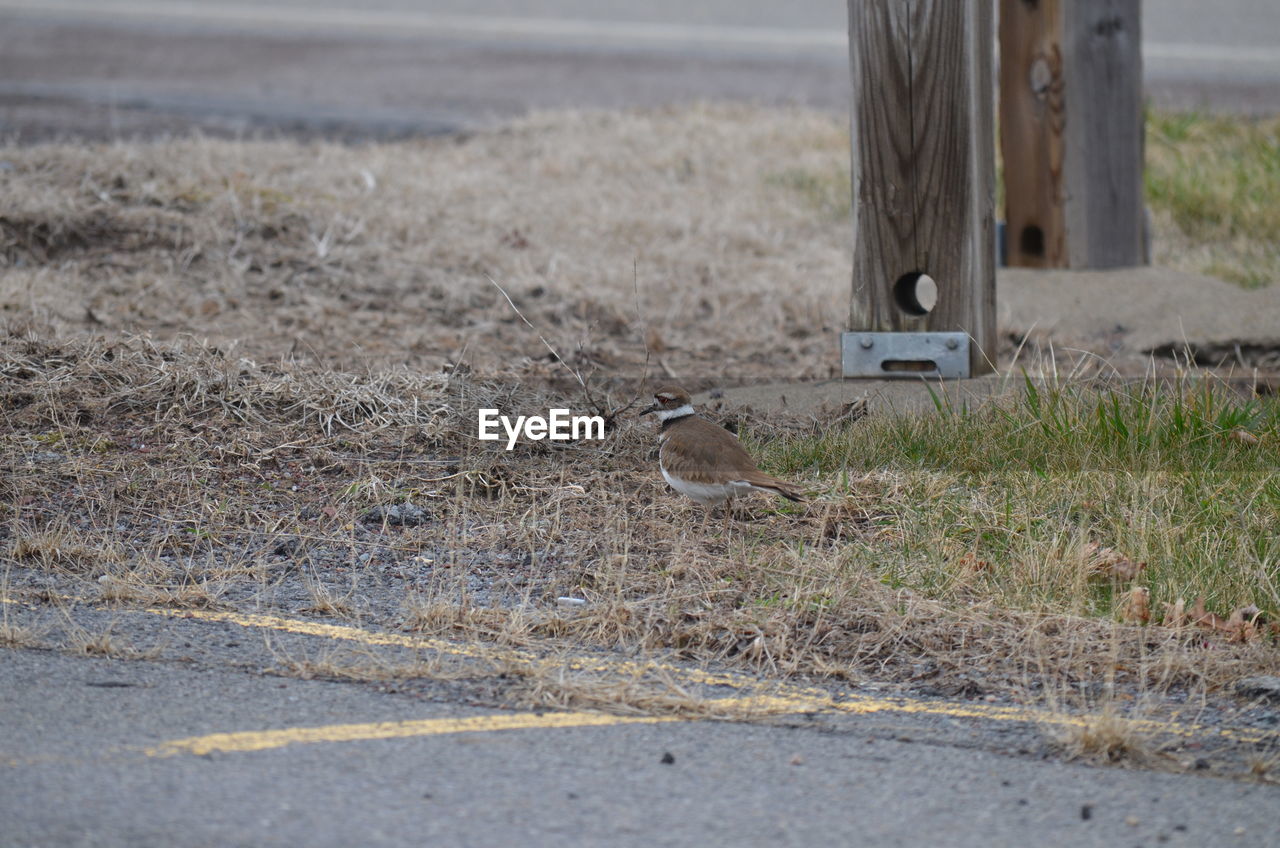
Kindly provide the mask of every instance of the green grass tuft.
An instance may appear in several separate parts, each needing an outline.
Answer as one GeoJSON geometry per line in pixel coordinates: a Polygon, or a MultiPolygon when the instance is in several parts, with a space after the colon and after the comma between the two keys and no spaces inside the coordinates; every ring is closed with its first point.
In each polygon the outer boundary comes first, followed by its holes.
{"type": "Polygon", "coordinates": [[[1280,119],[1257,120],[1235,117],[1151,112],[1147,117],[1146,195],[1158,223],[1175,227],[1166,245],[1156,244],[1157,258],[1167,260],[1190,248],[1192,268],[1252,288],[1274,283],[1280,272],[1280,119]]]}
{"type": "Polygon", "coordinates": [[[770,468],[793,475],[845,481],[836,496],[858,496],[887,505],[875,541],[851,543],[849,556],[872,567],[885,582],[952,602],[975,593],[1012,608],[1116,616],[1129,582],[1097,578],[1088,565],[1101,548],[1148,566],[1138,580],[1152,591],[1152,606],[1204,596],[1209,607],[1228,611],[1253,603],[1274,614],[1280,603],[1280,400],[1244,397],[1213,381],[1188,380],[1175,385],[1111,386],[1045,385],[1027,380],[1014,396],[975,410],[942,405],[937,415],[873,417],[837,432],[760,446],[770,468]]]}

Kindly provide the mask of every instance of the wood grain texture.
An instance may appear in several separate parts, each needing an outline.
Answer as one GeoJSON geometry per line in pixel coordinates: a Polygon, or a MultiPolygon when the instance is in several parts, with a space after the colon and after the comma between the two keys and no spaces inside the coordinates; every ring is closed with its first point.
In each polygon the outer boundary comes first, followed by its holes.
{"type": "Polygon", "coordinates": [[[1073,0],[1064,4],[1064,52],[1069,60],[1064,69],[1065,101],[1068,128],[1064,166],[1070,182],[1065,207],[1069,261],[1071,268],[1103,268],[1144,264],[1143,136],[1140,0],[1073,0]]]}
{"type": "Polygon", "coordinates": [[[1059,0],[1001,0],[999,30],[1000,52],[1000,140],[1005,182],[1006,262],[1013,267],[1066,267],[1067,260],[1063,178],[1065,114],[1062,49],[1062,12],[1059,0]]]}
{"type": "Polygon", "coordinates": [[[1143,143],[1139,0],[1001,0],[1000,38],[1001,50],[1001,149],[1004,162],[1007,263],[1012,266],[1090,269],[1144,264],[1145,254],[1142,172],[1143,143]]]}
{"type": "Polygon", "coordinates": [[[853,97],[851,115],[854,254],[850,329],[876,331],[966,331],[972,336],[971,365],[974,374],[988,372],[995,358],[994,203],[994,96],[992,69],[994,26],[992,0],[849,0],[850,60],[853,97]],[[901,276],[914,272],[928,273],[938,285],[937,306],[927,315],[914,315],[894,302],[893,285],[901,276]]]}

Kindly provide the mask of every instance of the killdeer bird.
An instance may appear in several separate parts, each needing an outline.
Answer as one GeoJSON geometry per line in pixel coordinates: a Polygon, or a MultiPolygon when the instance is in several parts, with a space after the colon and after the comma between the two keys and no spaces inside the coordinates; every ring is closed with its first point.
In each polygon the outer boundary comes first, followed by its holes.
{"type": "Polygon", "coordinates": [[[672,488],[704,506],[713,507],[734,497],[755,490],[770,492],[797,502],[805,500],[796,486],[760,471],[732,432],[697,415],[687,392],[677,386],[665,386],[656,390],[653,404],[638,414],[655,413],[661,422],[659,462],[663,477],[672,488]]]}

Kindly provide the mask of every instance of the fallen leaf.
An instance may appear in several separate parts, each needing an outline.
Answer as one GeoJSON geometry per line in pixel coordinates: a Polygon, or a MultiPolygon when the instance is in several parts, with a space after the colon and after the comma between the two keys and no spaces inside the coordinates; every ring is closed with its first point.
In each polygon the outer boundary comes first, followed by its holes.
{"type": "Polygon", "coordinates": [[[957,566],[965,572],[974,574],[990,572],[992,568],[989,562],[978,558],[971,553],[967,553],[957,561],[957,566]]]}
{"type": "Polygon", "coordinates": [[[1226,620],[1215,614],[1206,610],[1204,596],[1198,596],[1188,614],[1189,624],[1210,629],[1220,629],[1226,624],[1226,620]]]}
{"type": "Polygon", "coordinates": [[[1129,592],[1121,606],[1121,616],[1126,623],[1137,624],[1148,624],[1151,618],[1150,609],[1150,592],[1148,588],[1135,586],[1129,592]]]}
{"type": "Polygon", "coordinates": [[[1188,624],[1185,599],[1179,598],[1176,602],[1171,604],[1167,602],[1163,603],[1164,613],[1161,624],[1167,627],[1178,628],[1188,624]]]}
{"type": "Polygon", "coordinates": [[[1224,635],[1229,642],[1247,643],[1257,638],[1260,632],[1259,628],[1261,611],[1255,604],[1236,609],[1229,618],[1224,618],[1205,609],[1203,596],[1197,598],[1189,615],[1190,622],[1197,626],[1216,631],[1224,635]]]}
{"type": "Polygon", "coordinates": [[[1261,442],[1258,436],[1242,428],[1235,428],[1228,433],[1228,438],[1245,445],[1256,445],[1261,442]]]}
{"type": "Polygon", "coordinates": [[[1137,578],[1147,566],[1147,562],[1135,562],[1114,549],[1091,542],[1086,545],[1086,568],[1090,575],[1121,581],[1131,581],[1137,578]]]}
{"type": "Polygon", "coordinates": [[[1255,604],[1234,610],[1226,624],[1226,632],[1229,641],[1234,642],[1247,643],[1257,638],[1259,634],[1258,622],[1261,612],[1255,604]]]}

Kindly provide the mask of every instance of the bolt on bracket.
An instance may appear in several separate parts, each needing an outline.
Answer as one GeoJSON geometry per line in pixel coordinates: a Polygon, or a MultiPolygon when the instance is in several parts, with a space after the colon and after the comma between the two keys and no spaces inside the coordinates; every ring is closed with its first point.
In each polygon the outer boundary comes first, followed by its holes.
{"type": "Polygon", "coordinates": [[[970,336],[964,332],[846,332],[841,334],[843,378],[904,378],[964,379],[970,377],[970,336]]]}

